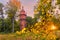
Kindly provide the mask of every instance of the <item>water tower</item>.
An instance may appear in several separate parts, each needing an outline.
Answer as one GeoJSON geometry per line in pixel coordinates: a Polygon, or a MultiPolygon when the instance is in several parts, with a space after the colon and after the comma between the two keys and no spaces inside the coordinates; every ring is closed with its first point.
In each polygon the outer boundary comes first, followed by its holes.
{"type": "Polygon", "coordinates": [[[27,16],[25,11],[23,7],[22,8],[20,12],[20,30],[21,30],[26,27],[26,18],[27,16]]]}

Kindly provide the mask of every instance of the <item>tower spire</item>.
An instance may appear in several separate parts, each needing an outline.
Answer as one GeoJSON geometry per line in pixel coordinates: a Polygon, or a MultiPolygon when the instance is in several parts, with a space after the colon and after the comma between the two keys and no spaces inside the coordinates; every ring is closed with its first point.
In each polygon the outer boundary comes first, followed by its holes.
{"type": "Polygon", "coordinates": [[[24,9],[23,5],[22,8],[23,9],[24,9]]]}
{"type": "Polygon", "coordinates": [[[22,10],[24,10],[24,7],[22,5],[22,10]]]}

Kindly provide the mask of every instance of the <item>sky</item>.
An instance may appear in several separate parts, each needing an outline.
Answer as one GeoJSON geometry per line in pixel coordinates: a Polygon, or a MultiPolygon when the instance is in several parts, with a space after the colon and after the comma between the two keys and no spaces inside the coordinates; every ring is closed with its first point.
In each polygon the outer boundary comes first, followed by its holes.
{"type": "MultiPolygon", "coordinates": [[[[33,17],[34,15],[34,5],[36,4],[37,0],[20,0],[22,6],[24,6],[24,10],[26,11],[27,15],[28,16],[29,16],[33,17]]],[[[0,0],[1,3],[6,4],[8,1],[9,0],[0,0]]]]}

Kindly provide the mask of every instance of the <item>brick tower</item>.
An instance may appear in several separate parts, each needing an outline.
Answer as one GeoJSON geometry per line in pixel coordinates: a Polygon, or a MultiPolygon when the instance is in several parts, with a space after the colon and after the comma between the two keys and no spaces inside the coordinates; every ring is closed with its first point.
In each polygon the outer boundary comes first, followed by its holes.
{"type": "Polygon", "coordinates": [[[26,16],[27,16],[25,11],[23,7],[22,6],[22,10],[20,12],[20,30],[21,30],[26,27],[26,16]]]}

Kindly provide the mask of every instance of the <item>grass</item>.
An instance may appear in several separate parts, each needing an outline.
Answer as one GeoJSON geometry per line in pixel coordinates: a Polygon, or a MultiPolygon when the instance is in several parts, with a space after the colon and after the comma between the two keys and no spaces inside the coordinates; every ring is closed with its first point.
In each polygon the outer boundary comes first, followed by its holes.
{"type": "MultiPolygon", "coordinates": [[[[11,34],[0,34],[0,40],[37,40],[37,39],[33,39],[36,38],[37,36],[34,35],[33,33],[28,33],[26,34],[26,33],[23,33],[24,34],[18,35],[16,33],[11,33],[11,34]]],[[[39,39],[38,40],[39,40],[39,39]]]]}
{"type": "Polygon", "coordinates": [[[20,37],[16,37],[16,35],[14,34],[0,34],[0,40],[21,40],[21,38],[20,37]]]}
{"type": "Polygon", "coordinates": [[[29,33],[24,33],[20,34],[20,35],[15,33],[5,34],[0,34],[0,40],[51,40],[55,40],[57,39],[53,39],[55,36],[53,37],[54,36],[50,34],[49,35],[48,37],[48,35],[44,34],[46,33],[35,34],[31,32],[27,32],[29,33]],[[51,38],[49,36],[51,36],[52,36],[52,39],[49,39],[51,38]]]}

